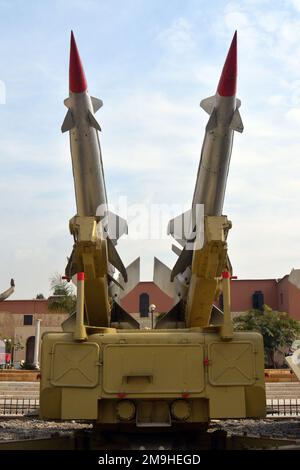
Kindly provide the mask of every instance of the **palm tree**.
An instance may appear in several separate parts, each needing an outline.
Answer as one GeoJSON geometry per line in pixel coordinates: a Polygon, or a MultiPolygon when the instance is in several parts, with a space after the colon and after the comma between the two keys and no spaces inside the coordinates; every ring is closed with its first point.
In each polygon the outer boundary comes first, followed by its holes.
{"type": "Polygon", "coordinates": [[[51,290],[53,291],[53,295],[49,297],[48,302],[48,306],[49,310],[56,311],[63,311],[67,312],[71,315],[76,309],[76,296],[73,289],[72,285],[65,280],[64,281],[60,275],[57,273],[52,276],[51,281],[51,290]]]}

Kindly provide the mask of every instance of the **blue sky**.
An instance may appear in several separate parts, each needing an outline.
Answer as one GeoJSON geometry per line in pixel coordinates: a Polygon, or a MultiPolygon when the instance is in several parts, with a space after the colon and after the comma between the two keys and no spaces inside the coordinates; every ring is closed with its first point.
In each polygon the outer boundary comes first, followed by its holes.
{"type": "MultiPolygon", "coordinates": [[[[0,92],[5,86],[6,100],[0,106],[0,149],[1,167],[0,178],[1,250],[0,289],[5,289],[11,276],[15,278],[17,287],[13,298],[33,298],[38,292],[49,293],[49,278],[55,272],[62,273],[72,244],[67,221],[76,213],[68,138],[59,131],[66,109],[62,103],[68,92],[69,30],[74,30],[86,73],[91,94],[103,99],[104,105],[97,115],[102,127],[101,142],[109,199],[114,205],[120,195],[127,195],[130,203],[189,203],[192,197],[207,116],[199,107],[200,100],[214,93],[233,33],[237,28],[239,62],[238,95],[242,102],[241,113],[245,128],[244,133],[235,137],[224,211],[234,224],[229,237],[229,250],[235,273],[240,278],[280,277],[300,265],[300,0],[193,1],[159,0],[114,1],[76,0],[32,1],[0,0],[0,92]]],[[[154,254],[170,265],[176,260],[170,250],[171,240],[140,242],[128,238],[119,242],[119,251],[126,264],[142,254],[142,280],[151,279],[154,254]]]]}

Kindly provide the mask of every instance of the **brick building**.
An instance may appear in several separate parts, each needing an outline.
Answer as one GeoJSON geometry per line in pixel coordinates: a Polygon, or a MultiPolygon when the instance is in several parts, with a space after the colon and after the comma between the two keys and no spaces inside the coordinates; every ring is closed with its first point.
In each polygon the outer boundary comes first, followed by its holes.
{"type": "Polygon", "coordinates": [[[61,322],[69,316],[65,313],[59,313],[48,310],[48,301],[35,299],[33,300],[7,300],[0,303],[0,338],[13,340],[13,342],[16,346],[13,355],[14,362],[25,360],[29,362],[33,362],[33,357],[35,338],[35,324],[37,319],[41,319],[41,334],[46,331],[61,331],[61,322]]]}
{"type": "MultiPolygon", "coordinates": [[[[269,305],[272,309],[289,313],[295,319],[300,321],[300,270],[294,270],[289,274],[280,279],[233,279],[231,283],[231,308],[233,317],[252,308],[259,308],[264,304],[269,305]]],[[[122,305],[128,312],[133,313],[137,319],[142,318],[144,323],[151,304],[155,304],[157,314],[171,310],[173,303],[172,299],[163,292],[152,282],[141,282],[122,300],[122,305]]]]}
{"type": "MultiPolygon", "coordinates": [[[[48,300],[7,300],[0,303],[0,339],[11,339],[18,347],[14,352],[14,363],[23,360],[32,361],[35,337],[35,323],[37,319],[41,319],[41,333],[48,331],[61,331],[61,324],[69,315],[65,313],[59,313],[48,310],[48,300]]],[[[265,303],[275,310],[288,312],[294,319],[300,321],[300,270],[295,270],[281,279],[260,279],[256,280],[250,279],[243,280],[237,279],[231,281],[231,296],[232,314],[236,315],[265,303]]],[[[152,303],[156,306],[155,315],[170,311],[174,301],[153,283],[154,282],[140,282],[122,301],[122,307],[134,316],[140,322],[142,327],[151,327],[151,315],[149,315],[149,308],[152,303]]]]}

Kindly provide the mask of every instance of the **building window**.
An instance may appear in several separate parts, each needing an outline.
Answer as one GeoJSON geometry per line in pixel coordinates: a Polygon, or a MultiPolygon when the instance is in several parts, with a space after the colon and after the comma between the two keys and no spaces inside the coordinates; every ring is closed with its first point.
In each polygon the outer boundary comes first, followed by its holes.
{"type": "Polygon", "coordinates": [[[140,316],[143,317],[148,317],[149,315],[149,295],[146,293],[141,293],[139,299],[139,308],[140,316]]]}
{"type": "Polygon", "coordinates": [[[262,291],[255,291],[252,297],[253,309],[255,309],[263,311],[264,301],[264,295],[262,291]]]}
{"type": "Polygon", "coordinates": [[[33,325],[33,315],[24,315],[24,326],[29,326],[33,325]]]}

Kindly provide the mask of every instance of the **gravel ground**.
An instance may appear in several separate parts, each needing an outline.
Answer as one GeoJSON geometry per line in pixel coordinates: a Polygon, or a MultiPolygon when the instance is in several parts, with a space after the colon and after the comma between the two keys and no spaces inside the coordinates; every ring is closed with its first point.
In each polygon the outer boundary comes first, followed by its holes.
{"type": "MultiPolygon", "coordinates": [[[[42,438],[60,435],[65,436],[71,435],[74,430],[85,429],[91,428],[91,424],[75,422],[63,422],[43,421],[39,420],[35,417],[19,417],[11,418],[0,417],[0,441],[9,440],[18,440],[36,438],[42,438]]],[[[283,419],[243,420],[235,420],[213,421],[209,428],[210,432],[219,429],[227,431],[229,435],[242,435],[246,433],[250,436],[256,436],[280,438],[296,438],[300,439],[300,418],[292,419],[283,419]]]]}
{"type": "Polygon", "coordinates": [[[44,438],[54,436],[66,436],[71,435],[74,430],[87,429],[91,427],[90,424],[74,422],[64,422],[42,421],[35,418],[23,417],[10,418],[0,417],[0,441],[9,440],[19,440],[37,438],[44,438]]]}
{"type": "Polygon", "coordinates": [[[219,429],[227,431],[228,434],[242,435],[246,433],[247,435],[252,436],[270,437],[279,438],[289,438],[300,439],[300,417],[298,418],[288,419],[290,418],[252,420],[248,419],[244,420],[235,420],[215,421],[210,424],[210,432],[219,429]]]}

